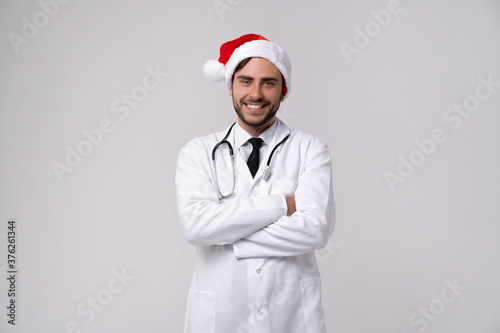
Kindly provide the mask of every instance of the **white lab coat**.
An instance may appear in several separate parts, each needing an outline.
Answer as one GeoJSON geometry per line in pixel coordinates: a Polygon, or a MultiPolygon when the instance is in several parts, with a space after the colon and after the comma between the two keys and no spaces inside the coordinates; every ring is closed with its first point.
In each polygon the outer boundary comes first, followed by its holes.
{"type": "MultiPolygon", "coordinates": [[[[225,136],[228,128],[221,132],[193,140],[181,149],[178,159],[176,178],[179,215],[187,241],[197,246],[197,261],[188,299],[185,327],[185,333],[326,333],[324,315],[321,302],[321,283],[314,251],[325,246],[334,228],[334,205],[332,187],[331,159],[327,145],[314,137],[295,130],[290,130],[284,123],[277,119],[274,137],[261,158],[260,169],[253,179],[246,163],[235,145],[235,127],[227,139],[234,147],[236,177],[235,196],[217,201],[211,155],[213,147],[225,136]],[[272,148],[289,133],[290,137],[274,154],[271,163],[271,176],[267,182],[262,179],[262,172],[272,148]],[[285,197],[295,196],[297,211],[288,218],[285,197]]],[[[227,146],[223,145],[217,151],[217,167],[222,194],[226,194],[230,190],[233,175],[227,146]]]]}

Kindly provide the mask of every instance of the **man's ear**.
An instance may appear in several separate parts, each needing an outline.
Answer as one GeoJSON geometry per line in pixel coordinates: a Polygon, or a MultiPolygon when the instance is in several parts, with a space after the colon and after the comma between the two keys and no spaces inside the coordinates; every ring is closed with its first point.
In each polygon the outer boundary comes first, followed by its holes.
{"type": "Polygon", "coordinates": [[[229,92],[229,94],[232,98],[232,87],[229,92]]]}

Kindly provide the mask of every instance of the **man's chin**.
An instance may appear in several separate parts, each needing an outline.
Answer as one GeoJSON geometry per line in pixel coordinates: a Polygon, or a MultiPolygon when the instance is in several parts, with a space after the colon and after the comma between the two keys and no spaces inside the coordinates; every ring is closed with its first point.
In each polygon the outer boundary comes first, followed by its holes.
{"type": "Polygon", "coordinates": [[[249,115],[251,116],[246,115],[244,118],[245,122],[246,122],[251,125],[257,126],[258,125],[265,123],[266,119],[267,118],[263,115],[255,116],[257,115],[249,115]]]}
{"type": "Polygon", "coordinates": [[[244,117],[242,120],[244,123],[250,126],[255,127],[260,127],[265,125],[268,123],[272,122],[272,119],[274,118],[268,118],[265,116],[261,117],[244,117]]]}

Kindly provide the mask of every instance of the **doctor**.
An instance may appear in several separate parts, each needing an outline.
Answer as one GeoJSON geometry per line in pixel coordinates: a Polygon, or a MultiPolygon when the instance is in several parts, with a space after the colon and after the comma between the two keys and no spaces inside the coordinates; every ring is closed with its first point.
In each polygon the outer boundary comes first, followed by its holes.
{"type": "Polygon", "coordinates": [[[325,246],[333,230],[334,223],[331,160],[327,145],[313,136],[289,128],[275,116],[281,103],[291,92],[291,66],[287,55],[279,46],[258,35],[250,34],[225,43],[220,47],[220,59],[207,62],[204,68],[205,75],[215,81],[225,81],[237,115],[236,123],[220,132],[192,140],[180,151],[177,164],[176,181],[179,217],[187,240],[197,247],[197,262],[188,298],[185,332],[190,333],[326,333],[324,313],[321,302],[321,282],[314,251],[325,246]]]}

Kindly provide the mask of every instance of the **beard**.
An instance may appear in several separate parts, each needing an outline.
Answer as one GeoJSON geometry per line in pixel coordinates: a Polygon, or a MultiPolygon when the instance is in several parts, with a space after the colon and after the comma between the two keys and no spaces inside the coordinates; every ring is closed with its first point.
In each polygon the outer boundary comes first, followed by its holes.
{"type": "Polygon", "coordinates": [[[241,101],[239,104],[235,103],[233,96],[233,105],[236,112],[240,120],[245,124],[249,126],[256,127],[261,127],[275,117],[279,109],[280,104],[279,100],[277,104],[272,104],[270,101],[262,99],[256,100],[241,101]],[[254,103],[258,104],[261,103],[270,106],[269,110],[263,119],[259,121],[252,121],[249,119],[247,119],[241,109],[244,105],[244,103],[254,103]]]}

